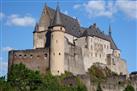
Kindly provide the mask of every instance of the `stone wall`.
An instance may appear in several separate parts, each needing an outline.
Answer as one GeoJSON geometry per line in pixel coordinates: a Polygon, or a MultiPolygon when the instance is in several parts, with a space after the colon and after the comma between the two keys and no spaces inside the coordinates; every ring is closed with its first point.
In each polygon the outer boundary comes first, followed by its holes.
{"type": "Polygon", "coordinates": [[[128,72],[127,65],[126,61],[118,57],[112,56],[114,55],[109,54],[107,57],[107,65],[110,70],[111,68],[111,71],[116,72],[118,74],[128,75],[128,72]]]}
{"type": "MultiPolygon", "coordinates": [[[[127,80],[125,75],[120,75],[122,76],[113,76],[106,78],[108,79],[103,82],[100,82],[101,89],[104,91],[123,91],[126,87],[128,84],[127,82],[126,84],[126,80],[127,80]]],[[[80,77],[82,81],[85,85],[87,87],[88,91],[97,91],[98,83],[97,82],[93,82],[91,81],[92,77],[91,79],[88,75],[81,75],[83,76],[78,76],[80,77]]],[[[134,87],[135,89],[135,85],[132,85],[134,87]]],[[[133,83],[132,81],[131,85],[132,83],[133,83]]]]}
{"type": "Polygon", "coordinates": [[[39,48],[45,48],[46,42],[46,35],[47,31],[36,31],[38,32],[34,32],[33,35],[33,47],[34,49],[39,48]]]}
{"type": "Polygon", "coordinates": [[[70,43],[66,38],[65,40],[65,60],[64,58],[65,68],[63,68],[67,71],[72,72],[74,75],[79,74],[85,74],[84,65],[82,55],[82,51],[80,47],[75,46],[75,45],[70,43]]]}
{"type": "Polygon", "coordinates": [[[89,36],[85,37],[82,37],[77,39],[76,42],[76,46],[78,46],[82,48],[82,55],[85,69],[87,72],[88,68],[90,68],[93,64],[94,63],[98,62],[100,63],[107,64],[107,54],[112,54],[112,49],[110,47],[110,42],[94,36],[93,37],[89,36]]]}
{"type": "Polygon", "coordinates": [[[15,64],[22,63],[26,65],[26,67],[32,70],[37,70],[41,72],[39,73],[45,74],[46,72],[49,68],[49,51],[48,47],[47,49],[43,49],[44,48],[40,49],[36,49],[24,50],[18,50],[10,51],[9,54],[9,66],[8,64],[9,68],[9,72],[10,70],[10,68],[12,64],[15,64]]]}

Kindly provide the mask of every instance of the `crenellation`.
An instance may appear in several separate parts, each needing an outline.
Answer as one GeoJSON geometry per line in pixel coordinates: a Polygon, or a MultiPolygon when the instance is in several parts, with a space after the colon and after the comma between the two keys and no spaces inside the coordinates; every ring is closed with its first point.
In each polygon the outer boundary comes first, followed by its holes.
{"type": "Polygon", "coordinates": [[[49,49],[47,49],[43,48],[45,49],[36,49],[26,50],[22,50],[10,51],[9,54],[10,57],[9,62],[9,67],[13,64],[23,63],[24,64],[30,69],[35,70],[40,70],[41,73],[44,74],[46,73],[46,71],[49,67],[49,49]]]}

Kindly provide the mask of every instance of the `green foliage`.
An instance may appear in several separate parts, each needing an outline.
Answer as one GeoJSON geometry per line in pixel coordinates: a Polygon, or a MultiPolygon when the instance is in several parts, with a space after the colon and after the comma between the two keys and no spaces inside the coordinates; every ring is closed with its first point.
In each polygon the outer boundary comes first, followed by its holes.
{"type": "Polygon", "coordinates": [[[90,77],[92,80],[92,82],[98,83],[106,80],[106,78],[117,74],[111,71],[111,70],[106,67],[103,68],[99,66],[94,65],[92,66],[88,69],[88,74],[89,72],[90,77]]]}
{"type": "Polygon", "coordinates": [[[97,89],[97,91],[103,91],[101,88],[100,84],[99,82],[97,89]]]}
{"type": "Polygon", "coordinates": [[[18,89],[22,91],[26,91],[33,90],[37,89],[37,88],[41,83],[41,77],[38,71],[33,71],[26,68],[25,65],[24,65],[20,63],[21,64],[16,64],[11,66],[11,69],[10,74],[8,80],[8,82],[12,85],[10,86],[14,86],[18,89]]]}
{"type": "Polygon", "coordinates": [[[7,82],[6,80],[5,82],[5,77],[0,77],[0,91],[16,91],[14,87],[13,87],[8,83],[7,82]]]}
{"type": "Polygon", "coordinates": [[[64,79],[70,76],[74,76],[69,72],[66,72],[60,76],[53,76],[49,71],[45,76],[41,76],[38,71],[33,71],[26,68],[25,65],[21,64],[16,64],[11,66],[11,70],[8,76],[8,81],[5,81],[5,77],[0,77],[0,91],[87,91],[86,87],[85,86],[77,76],[76,78],[76,82],[75,86],[65,85],[62,83],[64,79]]]}
{"type": "Polygon", "coordinates": [[[125,91],[134,91],[136,90],[132,87],[134,86],[128,85],[127,86],[124,90],[125,91]]]}

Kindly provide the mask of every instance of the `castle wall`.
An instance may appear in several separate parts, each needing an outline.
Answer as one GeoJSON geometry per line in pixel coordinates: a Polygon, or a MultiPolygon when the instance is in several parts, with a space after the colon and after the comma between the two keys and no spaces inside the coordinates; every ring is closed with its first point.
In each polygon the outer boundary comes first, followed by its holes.
{"type": "MultiPolygon", "coordinates": [[[[115,76],[117,77],[113,76],[112,77],[108,77],[107,80],[103,81],[105,82],[100,82],[101,89],[104,91],[123,91],[128,84],[126,84],[126,76],[118,76],[120,77],[115,76]]],[[[85,85],[86,86],[88,91],[97,91],[98,83],[92,82],[91,79],[93,79],[89,77],[91,76],[85,75],[81,76],[80,77],[82,81],[85,85]]]]}
{"type": "Polygon", "coordinates": [[[33,49],[29,50],[18,50],[10,51],[9,54],[9,69],[12,64],[17,64],[22,63],[26,65],[26,67],[32,70],[36,70],[40,71],[41,74],[45,74],[46,72],[49,68],[49,49],[33,49]]]}
{"type": "Polygon", "coordinates": [[[65,38],[67,38],[69,42],[73,44],[74,40],[77,39],[77,38],[69,34],[65,33],[65,38]]]}
{"type": "Polygon", "coordinates": [[[82,48],[82,55],[84,63],[85,70],[88,71],[88,67],[89,68],[94,64],[92,63],[99,62],[105,64],[107,64],[107,56],[105,55],[110,54],[112,54],[112,49],[110,47],[110,42],[107,41],[99,38],[98,37],[94,37],[89,36],[85,37],[82,37],[77,39],[76,44],[78,46],[82,48]]]}
{"type": "Polygon", "coordinates": [[[39,31],[41,32],[37,31],[39,32],[34,32],[33,37],[33,45],[34,49],[39,48],[45,48],[46,42],[46,32],[48,31],[39,31]]]}
{"type": "Polygon", "coordinates": [[[73,73],[74,75],[79,74],[85,74],[84,65],[82,55],[82,51],[80,47],[75,46],[75,45],[70,43],[66,37],[65,39],[65,59],[64,60],[65,64],[65,68],[64,66],[65,71],[68,71],[73,73]]]}
{"type": "Polygon", "coordinates": [[[107,61],[110,63],[107,63],[108,68],[112,69],[110,70],[117,73],[118,74],[128,75],[127,65],[125,61],[125,60],[122,59],[118,57],[116,57],[113,55],[108,55],[107,61]]]}
{"type": "Polygon", "coordinates": [[[42,13],[39,21],[39,31],[43,31],[48,30],[49,24],[50,26],[50,20],[51,22],[50,17],[48,10],[45,8],[42,13]]]}

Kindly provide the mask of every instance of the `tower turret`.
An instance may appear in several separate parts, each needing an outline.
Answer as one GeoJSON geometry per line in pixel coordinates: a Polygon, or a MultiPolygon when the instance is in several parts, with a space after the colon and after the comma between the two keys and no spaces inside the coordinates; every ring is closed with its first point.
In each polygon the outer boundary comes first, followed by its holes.
{"type": "Polygon", "coordinates": [[[55,75],[62,75],[60,74],[64,73],[64,35],[65,29],[61,20],[60,10],[59,9],[59,5],[57,5],[56,11],[52,22],[50,27],[51,33],[50,52],[50,69],[52,74],[55,75]]]}
{"type": "Polygon", "coordinates": [[[111,26],[109,24],[109,36],[111,36],[112,31],[111,30],[111,26]]]}

